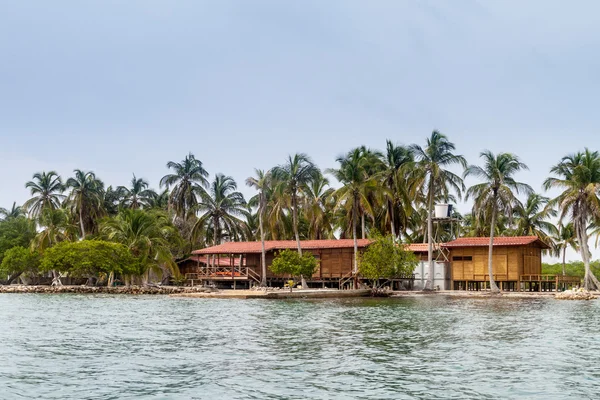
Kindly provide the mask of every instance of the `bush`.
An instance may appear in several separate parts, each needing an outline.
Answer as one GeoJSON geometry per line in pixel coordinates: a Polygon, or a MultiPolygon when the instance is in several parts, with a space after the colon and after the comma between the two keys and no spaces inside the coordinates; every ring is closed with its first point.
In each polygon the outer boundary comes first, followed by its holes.
{"type": "Polygon", "coordinates": [[[405,249],[404,245],[395,243],[392,236],[378,236],[373,243],[369,245],[360,258],[359,263],[359,272],[365,278],[374,282],[380,279],[386,279],[395,278],[411,274],[418,263],[418,259],[412,252],[405,249]]]}
{"type": "Polygon", "coordinates": [[[317,261],[313,255],[305,253],[301,256],[294,250],[286,249],[279,252],[274,259],[269,269],[275,274],[280,275],[290,274],[293,277],[309,277],[314,274],[318,266],[317,261]]]}
{"type": "Polygon", "coordinates": [[[100,274],[132,274],[138,269],[137,261],[125,246],[121,244],[97,240],[86,240],[78,242],[62,242],[45,251],[41,264],[41,269],[45,271],[55,270],[63,273],[67,273],[74,277],[86,277],[84,278],[96,277],[100,274]]]}
{"type": "Polygon", "coordinates": [[[40,260],[39,254],[31,251],[23,246],[16,246],[6,251],[2,261],[0,264],[0,279],[8,278],[8,283],[9,283],[22,274],[26,274],[35,275],[39,272],[40,260]]]}

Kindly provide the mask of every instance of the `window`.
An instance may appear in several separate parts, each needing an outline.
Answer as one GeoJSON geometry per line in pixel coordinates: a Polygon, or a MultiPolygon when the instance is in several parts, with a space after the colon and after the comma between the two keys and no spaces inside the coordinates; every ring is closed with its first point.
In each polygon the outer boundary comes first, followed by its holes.
{"type": "Polygon", "coordinates": [[[453,256],[452,260],[455,261],[472,261],[472,256],[453,256]]]}

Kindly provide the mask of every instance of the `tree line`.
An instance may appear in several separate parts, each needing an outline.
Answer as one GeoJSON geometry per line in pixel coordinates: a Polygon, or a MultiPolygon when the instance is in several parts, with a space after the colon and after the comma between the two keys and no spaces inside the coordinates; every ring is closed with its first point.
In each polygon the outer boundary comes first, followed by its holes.
{"type": "MultiPolygon", "coordinates": [[[[433,208],[436,203],[454,203],[462,199],[472,201],[472,212],[462,216],[455,210],[451,216],[460,220],[457,232],[442,224],[435,226],[439,240],[450,240],[456,236],[508,236],[535,235],[551,246],[553,254],[564,257],[568,247],[579,251],[584,264],[586,288],[600,284],[590,270],[589,237],[600,235],[600,153],[588,149],[565,156],[551,169],[542,189],[558,188],[561,192],[556,198],[548,198],[516,179],[516,175],[527,167],[516,154],[482,151],[479,163],[469,164],[446,135],[434,130],[423,145],[398,145],[387,139],[384,151],[360,146],[336,158],[337,168],[321,170],[306,153],[293,154],[269,170],[256,170],[244,183],[257,191],[255,196],[245,199],[233,177],[218,173],[211,177],[201,161],[190,152],[181,162],[170,161],[166,165],[168,172],[160,181],[160,191],[151,190],[147,181],[134,175],[128,186],[107,186],[93,171],[75,170],[72,176],[65,179],[53,171],[36,172],[26,186],[32,197],[23,204],[0,210],[0,279],[14,279],[24,273],[32,275],[35,271],[20,271],[5,260],[7,251],[16,247],[42,260],[47,251],[60,243],[90,240],[120,244],[133,256],[135,266],[126,271],[97,271],[96,278],[111,283],[115,276],[131,282],[178,277],[175,260],[188,256],[192,250],[229,241],[250,240],[296,240],[301,256],[300,239],[354,238],[355,244],[354,271],[358,270],[357,239],[379,234],[392,236],[396,242],[433,244],[433,208]],[[468,176],[479,182],[468,188],[463,181],[468,176]],[[329,176],[341,183],[339,189],[330,185],[329,176]]],[[[60,272],[49,268],[46,261],[46,269],[60,278],[60,272]]],[[[498,289],[491,278],[491,290],[498,289]]]]}

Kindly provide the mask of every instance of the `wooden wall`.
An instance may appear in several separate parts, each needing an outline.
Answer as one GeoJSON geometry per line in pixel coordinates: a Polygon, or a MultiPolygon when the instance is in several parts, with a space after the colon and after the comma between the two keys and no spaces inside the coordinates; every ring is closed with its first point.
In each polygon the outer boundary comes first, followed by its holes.
{"type": "MultiPolygon", "coordinates": [[[[534,246],[496,246],[493,251],[493,272],[497,281],[519,281],[521,275],[532,274],[541,274],[541,248],[534,246]]],[[[466,247],[462,248],[452,248],[450,253],[452,276],[452,281],[484,281],[488,279],[488,247],[466,247]]]]}
{"type": "MultiPolygon", "coordinates": [[[[311,279],[316,280],[338,278],[347,275],[352,271],[353,265],[353,248],[345,248],[342,249],[303,250],[303,253],[313,254],[319,263],[319,267],[311,279]]],[[[260,254],[247,254],[245,258],[245,265],[252,267],[256,267],[256,271],[260,274],[260,254]]],[[[274,257],[274,252],[266,252],[267,278],[272,278],[277,277],[269,269],[274,257]]]]}

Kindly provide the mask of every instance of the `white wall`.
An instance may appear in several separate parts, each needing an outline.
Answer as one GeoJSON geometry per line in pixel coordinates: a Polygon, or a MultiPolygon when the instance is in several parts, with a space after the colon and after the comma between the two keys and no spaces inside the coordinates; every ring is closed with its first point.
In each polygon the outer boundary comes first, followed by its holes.
{"type": "MultiPolygon", "coordinates": [[[[434,288],[439,287],[440,290],[450,290],[450,264],[446,262],[434,262],[434,288]]],[[[422,290],[424,287],[426,282],[429,277],[429,263],[426,261],[420,261],[414,271],[415,278],[413,286],[414,290],[422,290]]]]}

